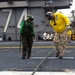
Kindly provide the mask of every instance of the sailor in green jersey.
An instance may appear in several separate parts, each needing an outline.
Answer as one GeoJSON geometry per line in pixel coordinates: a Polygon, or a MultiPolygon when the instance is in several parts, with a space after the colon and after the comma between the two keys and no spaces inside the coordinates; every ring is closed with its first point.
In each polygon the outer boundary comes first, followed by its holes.
{"type": "Polygon", "coordinates": [[[22,59],[25,59],[26,57],[29,58],[31,57],[31,52],[33,41],[33,37],[35,36],[33,24],[34,17],[32,15],[28,15],[26,20],[22,21],[20,31],[20,33],[22,41],[22,47],[23,45],[22,50],[22,59]]]}

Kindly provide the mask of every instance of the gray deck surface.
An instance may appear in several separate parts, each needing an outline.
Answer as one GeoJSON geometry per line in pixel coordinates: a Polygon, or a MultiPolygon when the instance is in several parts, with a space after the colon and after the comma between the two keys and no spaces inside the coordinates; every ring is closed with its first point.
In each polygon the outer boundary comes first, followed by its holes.
{"type": "MultiPolygon", "coordinates": [[[[33,43],[32,54],[32,55],[30,59],[24,59],[24,61],[21,57],[21,51],[19,51],[19,45],[20,45],[19,41],[7,42],[7,41],[5,42],[0,42],[0,71],[7,71],[16,69],[18,71],[33,71],[36,67],[45,57],[49,52],[53,49],[54,45],[53,41],[38,41],[33,43]]],[[[72,43],[67,43],[67,46],[70,48],[67,48],[66,53],[63,59],[59,59],[55,57],[55,49],[49,57],[48,60],[44,62],[38,70],[39,71],[57,71],[65,69],[74,70],[75,68],[75,41],[70,42],[72,43]]]]}

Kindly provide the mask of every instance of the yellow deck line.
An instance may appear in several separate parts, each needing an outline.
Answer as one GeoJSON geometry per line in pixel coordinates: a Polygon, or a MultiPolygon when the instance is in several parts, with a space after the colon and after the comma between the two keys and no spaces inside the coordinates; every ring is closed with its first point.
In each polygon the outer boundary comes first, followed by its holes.
{"type": "MultiPolygon", "coordinates": [[[[54,46],[34,46],[31,48],[54,48],[54,46]]],[[[3,48],[21,48],[18,46],[1,46],[0,49],[3,48]]],[[[67,46],[67,48],[75,48],[75,46],[67,46]]]]}

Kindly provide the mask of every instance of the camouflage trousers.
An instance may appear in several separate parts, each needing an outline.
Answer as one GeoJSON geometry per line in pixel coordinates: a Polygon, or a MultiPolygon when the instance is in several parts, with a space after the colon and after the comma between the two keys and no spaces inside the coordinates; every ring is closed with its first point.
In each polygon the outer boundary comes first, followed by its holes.
{"type": "Polygon", "coordinates": [[[31,52],[33,41],[33,37],[28,37],[22,36],[22,56],[26,57],[24,56],[28,55],[26,56],[31,56],[31,52]]]}
{"type": "Polygon", "coordinates": [[[57,53],[60,52],[61,57],[62,56],[65,54],[66,48],[67,36],[67,31],[62,32],[64,33],[56,33],[55,31],[55,35],[53,40],[54,42],[57,53]]]}

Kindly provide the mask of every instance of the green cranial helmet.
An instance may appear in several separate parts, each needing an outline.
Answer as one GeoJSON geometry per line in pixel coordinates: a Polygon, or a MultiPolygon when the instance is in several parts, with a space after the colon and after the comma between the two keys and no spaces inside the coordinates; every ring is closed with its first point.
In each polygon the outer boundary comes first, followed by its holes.
{"type": "Polygon", "coordinates": [[[27,17],[28,20],[33,21],[34,19],[34,17],[33,16],[29,14],[27,17]]]}

